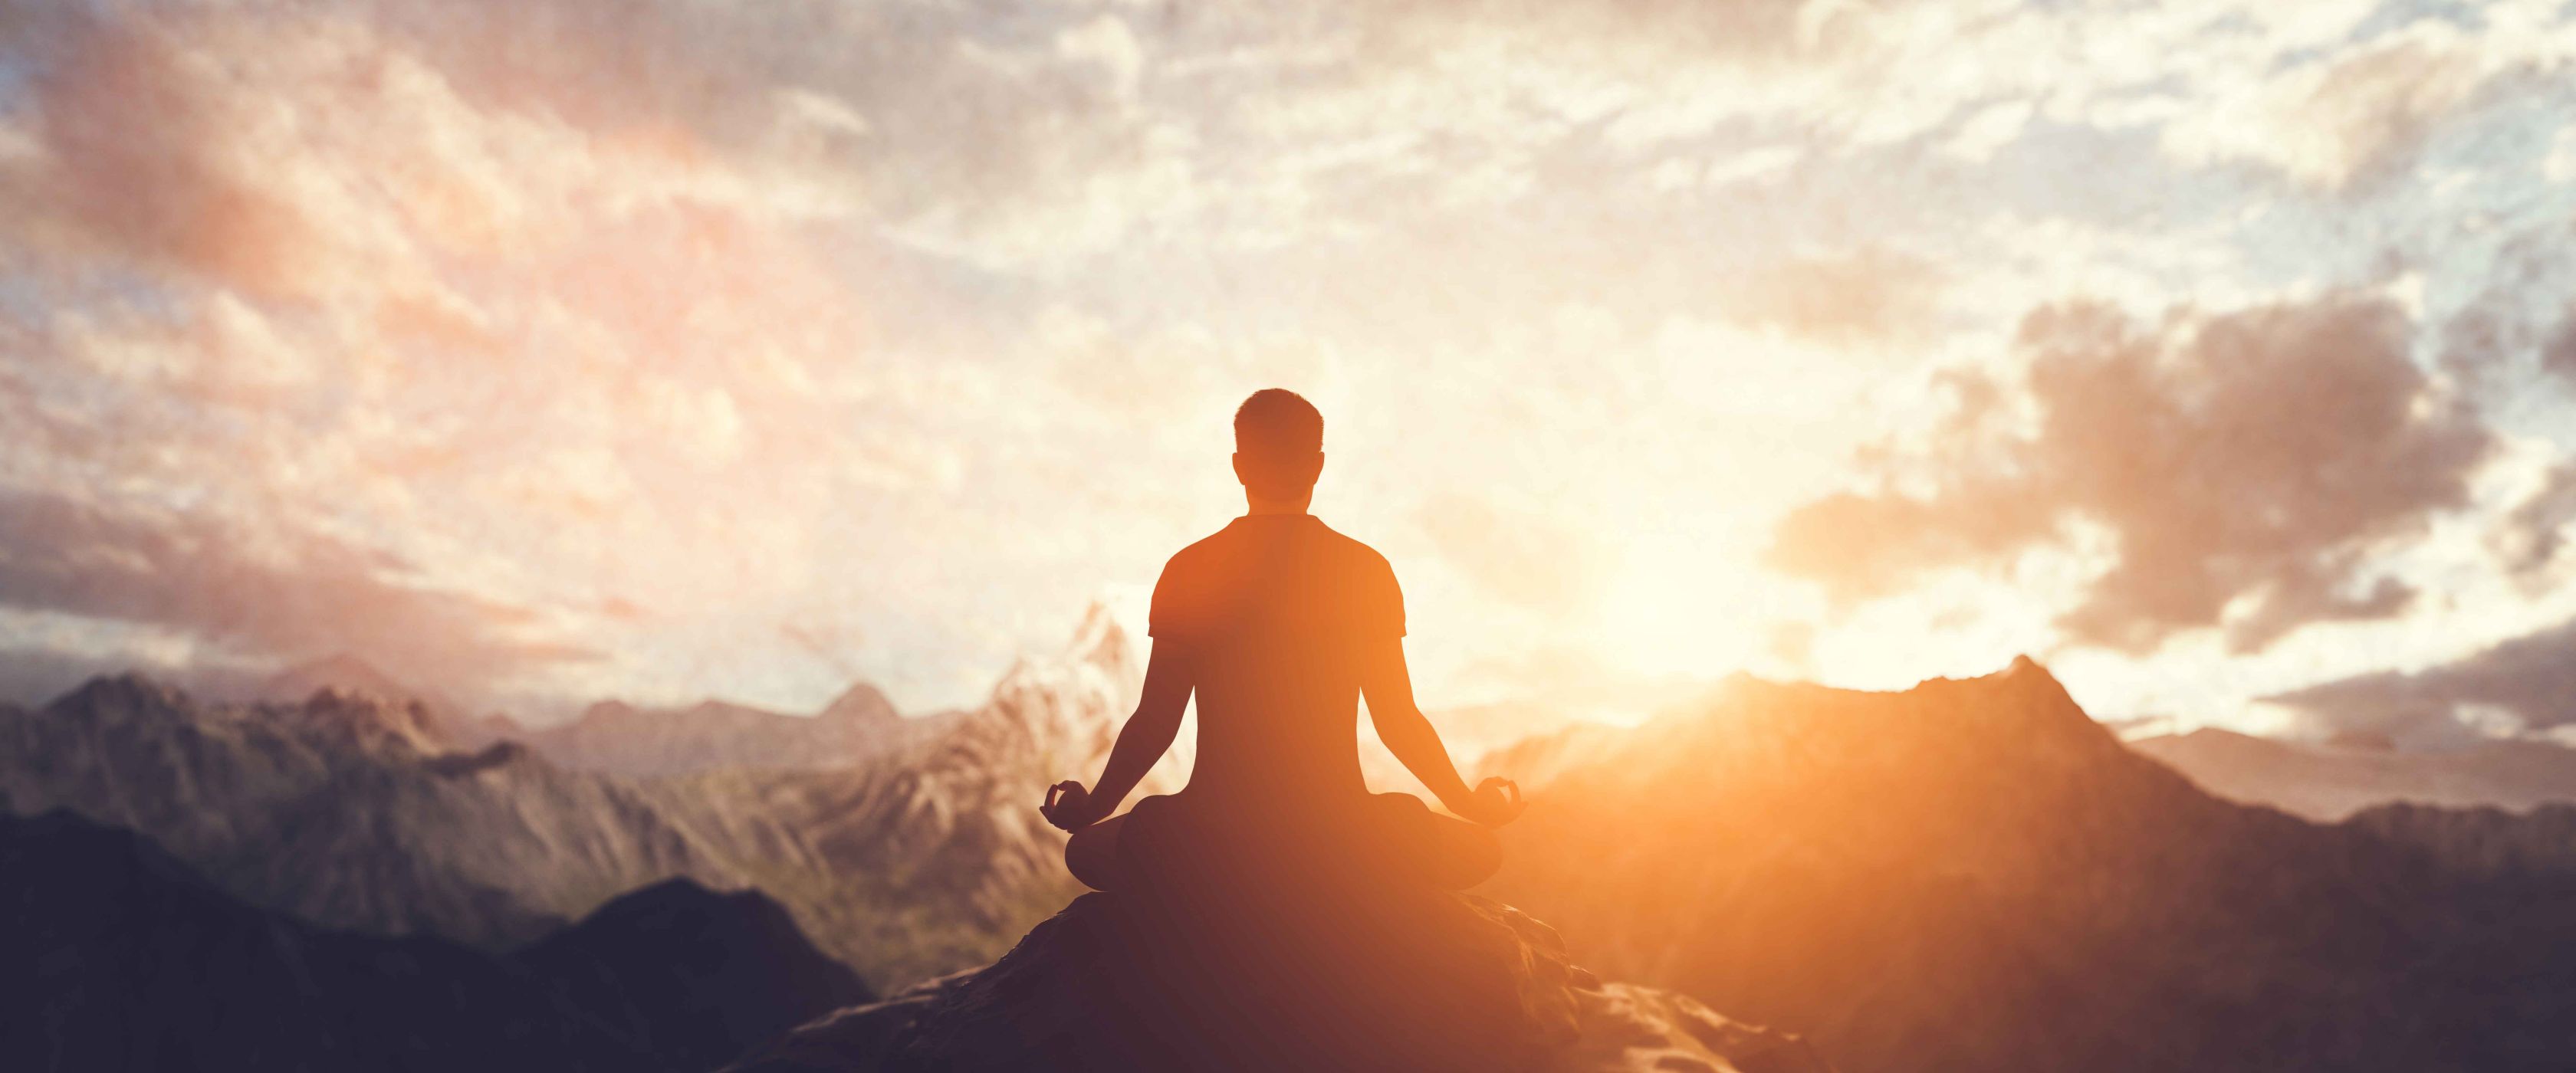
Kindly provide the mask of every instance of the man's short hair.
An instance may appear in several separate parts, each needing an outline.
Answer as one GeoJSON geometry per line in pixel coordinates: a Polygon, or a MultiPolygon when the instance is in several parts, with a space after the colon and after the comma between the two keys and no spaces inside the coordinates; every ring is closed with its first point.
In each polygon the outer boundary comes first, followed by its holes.
{"type": "Polygon", "coordinates": [[[1261,478],[1254,489],[1269,494],[1293,494],[1312,486],[1304,461],[1322,450],[1323,416],[1310,402],[1292,391],[1272,387],[1255,392],[1240,405],[1234,417],[1236,447],[1249,467],[1258,471],[1261,478]]]}

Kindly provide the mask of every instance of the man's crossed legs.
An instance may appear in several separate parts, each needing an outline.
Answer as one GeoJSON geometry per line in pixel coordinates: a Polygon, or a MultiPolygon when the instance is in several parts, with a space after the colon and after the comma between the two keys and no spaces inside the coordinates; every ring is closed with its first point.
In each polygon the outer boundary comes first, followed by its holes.
{"type": "MultiPolygon", "coordinates": [[[[1471,887],[1490,877],[1501,865],[1501,850],[1496,836],[1488,828],[1433,812],[1413,795],[1400,793],[1370,794],[1355,816],[1356,824],[1317,825],[1327,841],[1336,840],[1346,844],[1315,847],[1329,852],[1329,859],[1380,873],[1385,878],[1456,891],[1471,887]]],[[[1066,863],[1076,878],[1097,891],[1128,889],[1166,866],[1163,859],[1193,857],[1227,848],[1214,843],[1229,834],[1220,824],[1192,824],[1191,803],[1182,795],[1160,795],[1143,800],[1127,813],[1081,829],[1073,835],[1066,849],[1066,863]],[[1193,848],[1173,848],[1176,841],[1186,847],[1192,836],[1190,828],[1207,841],[1193,848]],[[1137,823],[1159,826],[1159,830],[1138,832],[1137,823]]],[[[1260,837],[1256,831],[1243,831],[1243,837],[1260,837]]]]}

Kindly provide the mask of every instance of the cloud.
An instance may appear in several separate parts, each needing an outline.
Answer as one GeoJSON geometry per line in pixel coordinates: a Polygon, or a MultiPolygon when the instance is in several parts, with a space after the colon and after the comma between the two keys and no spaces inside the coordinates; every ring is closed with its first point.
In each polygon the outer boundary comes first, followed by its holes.
{"type": "Polygon", "coordinates": [[[247,660],[295,660],[341,651],[365,653],[399,675],[421,681],[491,683],[557,665],[597,658],[597,653],[549,636],[535,614],[525,608],[466,593],[427,587],[407,578],[408,565],[388,555],[318,534],[263,533],[185,512],[115,511],[69,497],[17,491],[0,493],[0,606],[18,612],[46,612],[168,630],[247,660]]]}
{"type": "Polygon", "coordinates": [[[2531,733],[2576,723],[2576,621],[2572,621],[2498,643],[2461,659],[2416,672],[2376,671],[2262,699],[2297,710],[2309,729],[2316,732],[2371,731],[2402,737],[2457,738],[2465,733],[2492,736],[2531,733]]]}
{"type": "Polygon", "coordinates": [[[2576,463],[2563,462],[2549,470],[2541,485],[2501,519],[2491,538],[2508,571],[2527,577],[2538,575],[2555,563],[2567,543],[2566,531],[2570,523],[2576,523],[2576,463]]]}
{"type": "Polygon", "coordinates": [[[1479,585],[1511,604],[1550,614],[1567,615],[1581,608],[1597,594],[1601,573],[1595,547],[1579,532],[1545,516],[1502,509],[1478,497],[1450,494],[1435,497],[1418,511],[1417,520],[1443,557],[1479,585]]]}
{"type": "Polygon", "coordinates": [[[1878,249],[1850,253],[1794,255],[1739,277],[1720,300],[1724,308],[1738,319],[1824,342],[1879,340],[1917,332],[1931,322],[1938,310],[1941,273],[1926,261],[1878,249]]]}
{"type": "Polygon", "coordinates": [[[2413,591],[2397,578],[2372,575],[2373,552],[2421,530],[2431,514],[2467,505],[2470,477],[2492,450],[2494,436],[2408,360],[2409,318],[2391,302],[2348,295],[2207,315],[2183,311],[2148,325],[2097,305],[2059,305],[2027,316],[2017,345],[2030,364],[2019,395],[1977,375],[1952,379],[1959,405],[1922,451],[1877,456],[1878,489],[1832,494],[1790,513],[1779,526],[1768,558],[1775,567],[1819,581],[1843,601],[1889,594],[1940,568],[2006,564],[2030,548],[2075,548],[2088,529],[2107,535],[2110,563],[2058,622],[2071,640],[2131,653],[2149,653],[2178,631],[2222,626],[2231,651],[2254,652],[2309,622],[2389,617],[2405,609],[2413,591]]]}
{"type": "Polygon", "coordinates": [[[2546,371],[2564,378],[2572,383],[2576,383],[2576,302],[2566,307],[2556,328],[2551,332],[2541,348],[2542,368],[2546,371]]]}
{"type": "Polygon", "coordinates": [[[1401,0],[1392,4],[1360,0],[1351,5],[1374,36],[1377,48],[1432,51],[1454,46],[1471,31],[1506,37],[1516,44],[1558,56],[1601,62],[1644,55],[1668,58],[1712,55],[1736,62],[1772,61],[1813,48],[1834,10],[1894,5],[1801,3],[1796,0],[1650,0],[1616,3],[1564,3],[1547,0],[1401,0]]]}
{"type": "Polygon", "coordinates": [[[2576,282],[2576,259],[2567,254],[2571,230],[2564,219],[2553,218],[2508,232],[2481,258],[2483,273],[2475,291],[2455,307],[2440,329],[2440,359],[2443,369],[2486,398],[2501,402],[2529,384],[2534,368],[2542,377],[2556,371],[2576,380],[2576,308],[2563,297],[2576,282]]]}
{"type": "Polygon", "coordinates": [[[292,293],[308,266],[317,236],[276,185],[253,178],[263,162],[241,151],[254,140],[244,136],[264,118],[227,90],[231,75],[185,43],[186,28],[151,20],[92,21],[61,35],[58,54],[31,78],[38,99],[31,174],[13,176],[9,192],[20,214],[45,206],[31,221],[82,234],[133,262],[202,273],[263,294],[292,293]]]}
{"type": "MultiPolygon", "coordinates": [[[[691,693],[742,686],[786,707],[850,674],[973,683],[1103,578],[1151,568],[1156,547],[1231,503],[1221,453],[1224,408],[1251,387],[1283,381],[1336,400],[1336,524],[1437,540],[1457,576],[1429,575],[1424,610],[1476,625],[1449,653],[1520,649],[1548,612],[1637,571],[1612,549],[1713,525],[1709,569],[1661,587],[1675,604],[1728,598],[1747,530],[1826,483],[1848,442],[1880,431],[1869,395],[1907,355],[1942,361],[2072,279],[2133,305],[2335,282],[2386,243],[2444,242],[2452,262],[2416,257],[2437,315],[2481,245],[2401,218],[2319,220],[2324,208],[2228,173],[2180,174],[2159,132],[2216,113],[2238,122],[2283,71],[2336,70],[2320,114],[2400,116],[2285,129],[2322,170],[2393,174],[2439,221],[2567,214],[2548,197],[2510,196],[2514,111],[2455,94],[2445,64],[2511,36],[2490,27],[2459,48],[2366,5],[2175,8],[1889,2],[1429,0],[1306,6],[527,0],[502,15],[449,0],[293,0],[258,4],[18,4],[0,24],[0,347],[0,452],[0,484],[162,527],[313,533],[387,559],[379,580],[424,593],[474,594],[565,621],[605,661],[551,665],[559,688],[691,693]],[[1435,533],[1429,488],[1546,489],[1453,512],[1494,531],[1435,533]],[[2413,139],[2438,154],[2439,174],[2350,162],[2413,139]],[[2346,61],[2386,49],[2392,29],[2424,46],[2385,62],[2423,86],[2346,61]],[[1540,530],[1551,520],[1598,544],[1588,558],[1540,530]],[[848,667],[794,652],[786,638],[851,653],[848,667]]],[[[2029,495],[2008,441],[2035,402],[2021,382],[1985,381],[1981,418],[1948,442],[1983,483],[1877,471],[1805,545],[1847,565],[1855,592],[2034,547],[2117,543],[2144,523],[2029,495]]],[[[2362,559],[2313,567],[2335,584],[2251,585],[2281,564],[2220,566],[2224,623],[2385,611],[2406,596],[2362,559]]],[[[2271,141],[2227,135],[2209,158],[2270,164],[2271,141]]],[[[1824,674],[1851,648],[1828,620],[1809,641],[1824,674]]],[[[2547,309],[2520,330],[2519,372],[2556,319],[2547,309]]],[[[2503,48],[2469,72],[2519,70],[2503,48]]]]}
{"type": "Polygon", "coordinates": [[[2341,193],[2392,174],[2414,158],[2441,124],[2475,100],[2478,94],[2514,66],[2494,43],[2469,36],[2448,24],[2427,20],[2349,50],[2328,52],[2309,61],[2285,66],[2267,80],[2245,84],[2201,113],[2166,128],[2165,147],[2184,160],[2238,159],[2269,165],[2311,189],[2341,193]]]}

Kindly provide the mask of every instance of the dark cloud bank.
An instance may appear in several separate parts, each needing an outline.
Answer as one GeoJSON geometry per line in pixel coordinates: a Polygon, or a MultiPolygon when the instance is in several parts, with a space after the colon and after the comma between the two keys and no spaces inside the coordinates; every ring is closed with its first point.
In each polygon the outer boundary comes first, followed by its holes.
{"type": "Polygon", "coordinates": [[[2438,738],[2459,736],[2463,709],[2482,706],[2509,717],[2517,726],[2486,728],[2540,731],[2576,723],[2576,619],[2545,630],[2502,642],[2459,661],[2415,673],[2383,672],[2357,676],[2265,699],[2298,709],[2311,732],[2374,731],[2401,738],[2438,738]]]}
{"type": "Polygon", "coordinates": [[[2182,312],[2150,324],[2095,305],[2041,308],[2026,319],[2017,342],[2030,358],[2026,383],[2011,386],[1976,374],[1952,379],[1958,406],[1923,458],[1879,457],[1880,490],[1841,493],[1808,504],[1784,519],[1769,557],[1775,566],[1819,581],[1844,601],[1889,594],[1942,567],[2000,565],[2033,548],[2067,546],[2086,523],[2108,532],[2116,559],[2059,623],[2073,641],[2133,653],[2150,652],[2179,631],[2219,627],[2232,651],[2255,652],[2307,623],[2395,616],[2416,596],[2405,583],[2372,573],[2372,552],[2421,531],[2433,514],[2467,505],[2470,479],[2496,442],[2468,408],[2446,398],[2408,358],[2409,318],[2388,301],[2339,296],[2213,315],[2182,312]]]}
{"type": "MultiPolygon", "coordinates": [[[[2150,652],[2178,632],[2215,627],[2234,652],[2255,652],[2307,624],[2395,616],[2418,595],[2407,584],[2371,570],[2377,556],[2422,533],[2433,516],[2468,506],[2470,481],[2499,444],[2468,403],[2431,380],[2408,357],[2414,324],[2390,301],[2345,295],[2211,315],[2183,311],[2150,324],[2094,305],[2057,305],[2029,315],[2017,340],[2029,361],[2025,382],[1956,374],[1949,382],[1957,406],[1922,453],[1876,449],[1867,461],[1878,485],[1813,501],[1784,519],[1769,555],[1774,565],[1817,581],[1844,602],[1897,593],[1934,569],[2002,566],[2029,549],[2068,546],[2085,523],[2109,533],[2114,561],[2059,622],[2072,641],[2133,653],[2150,652]]],[[[2419,672],[2373,672],[2263,699],[2296,709],[2309,735],[2365,730],[2423,743],[2576,725],[2576,619],[2419,672]]],[[[2561,462],[2489,531],[2500,566],[2537,587],[2557,576],[2576,511],[2576,463],[2561,462]]],[[[2561,331],[2514,341],[2476,330],[2479,366],[2497,367],[2530,349],[2546,374],[2574,371],[2561,331]]],[[[2464,325],[2452,323],[2449,341],[2456,357],[2464,325]]]]}

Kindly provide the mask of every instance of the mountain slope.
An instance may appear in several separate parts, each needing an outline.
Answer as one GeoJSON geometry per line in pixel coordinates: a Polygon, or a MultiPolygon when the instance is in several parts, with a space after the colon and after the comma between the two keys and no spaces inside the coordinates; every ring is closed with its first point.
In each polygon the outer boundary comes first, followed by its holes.
{"type": "Polygon", "coordinates": [[[0,818],[0,989],[0,1068],[86,1070],[256,1069],[474,1071],[695,1071],[720,1063],[817,1013],[867,997],[846,970],[826,960],[759,894],[718,895],[684,883],[641,892],[513,959],[429,937],[390,938],[326,929],[236,900],[137,834],[57,812],[34,818],[0,818]]]}
{"type": "Polygon", "coordinates": [[[515,953],[514,960],[549,980],[555,994],[650,1052],[685,1068],[708,1069],[825,1011],[874,999],[873,994],[849,968],[825,956],[808,942],[783,907],[757,891],[717,893],[684,879],[673,879],[613,899],[587,917],[515,953]]]}
{"type": "Polygon", "coordinates": [[[1999,675],[1878,695],[1737,679],[1717,702],[1622,733],[1551,781],[1506,835],[1509,864],[1490,889],[1565,929],[1580,956],[1608,975],[1673,987],[1723,1010],[1804,1034],[1844,1068],[1901,1071],[2030,1070],[2527,1068],[2576,1056],[2576,940],[2554,876],[2502,888],[2440,865],[2421,849],[2357,827],[2325,827],[2211,798],[2168,769],[2131,752],[2083,714],[2045,671],[2023,659],[1999,675]],[[2470,955],[2508,932],[2529,936],[2535,970],[2489,965],[2470,955]]]}

